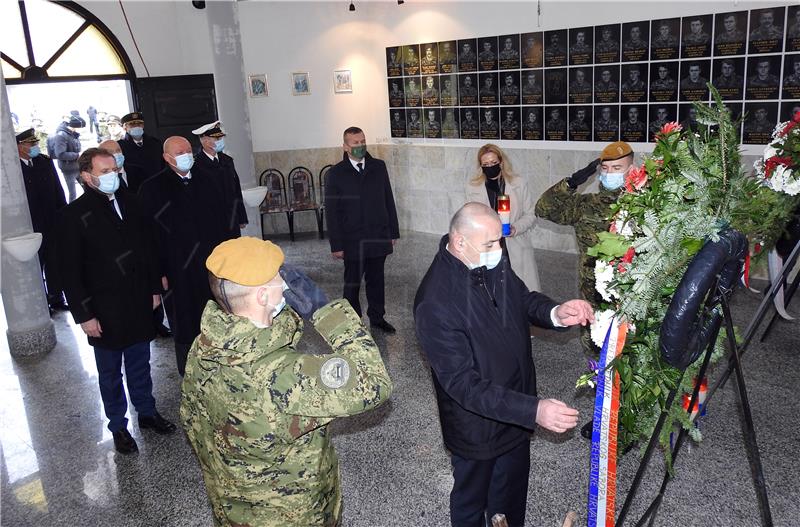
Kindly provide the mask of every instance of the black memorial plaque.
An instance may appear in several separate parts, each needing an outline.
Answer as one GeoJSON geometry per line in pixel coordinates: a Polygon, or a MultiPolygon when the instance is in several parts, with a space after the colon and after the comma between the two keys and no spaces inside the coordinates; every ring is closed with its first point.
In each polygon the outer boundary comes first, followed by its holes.
{"type": "Polygon", "coordinates": [[[402,75],[402,69],[401,50],[399,46],[386,47],[387,73],[387,77],[397,77],[402,75]]]}
{"type": "Polygon", "coordinates": [[[442,106],[458,106],[458,76],[454,74],[445,74],[440,76],[439,80],[440,88],[440,100],[442,106]]]}
{"type": "Polygon", "coordinates": [[[547,120],[545,123],[545,140],[562,141],[567,140],[567,122],[565,118],[567,113],[567,106],[545,106],[545,112],[547,116],[547,120]]]}
{"type": "Polygon", "coordinates": [[[697,15],[683,18],[682,23],[681,46],[681,58],[696,58],[709,57],[711,54],[711,31],[713,20],[712,15],[697,15]]]}
{"type": "Polygon", "coordinates": [[[538,106],[533,107],[529,106],[522,106],[522,140],[541,140],[543,136],[542,131],[542,107],[538,106]]]}
{"type": "Polygon", "coordinates": [[[487,73],[479,73],[479,104],[482,106],[492,106],[498,104],[498,74],[495,72],[491,72],[487,73]]]}
{"type": "Polygon", "coordinates": [[[790,55],[786,54],[784,60],[784,74],[782,86],[782,99],[800,99],[800,54],[794,54],[790,55]]]}
{"type": "Polygon", "coordinates": [[[480,120],[480,139],[500,139],[500,128],[498,118],[499,112],[499,108],[495,107],[490,107],[486,108],[480,108],[481,119],[480,120]]]}
{"type": "Polygon", "coordinates": [[[652,102],[665,102],[677,100],[677,90],[678,84],[677,80],[678,72],[678,62],[655,62],[650,64],[650,89],[649,100],[652,102]]]}
{"type": "Polygon", "coordinates": [[[567,101],[567,68],[560,68],[556,69],[545,69],[545,102],[548,104],[565,104],[567,101]]]}
{"type": "Polygon", "coordinates": [[[595,29],[595,47],[594,58],[596,64],[609,63],[615,63],[620,61],[620,33],[621,27],[619,23],[611,25],[597,26],[595,29]]]}
{"type": "Polygon", "coordinates": [[[522,104],[531,105],[543,103],[543,85],[542,70],[523,70],[521,73],[521,80],[522,84],[521,88],[522,96],[522,104]]]}
{"type": "Polygon", "coordinates": [[[771,53],[777,53],[783,50],[784,23],[785,7],[770,8],[751,10],[748,43],[748,54],[771,53]]]}
{"type": "Polygon", "coordinates": [[[417,107],[422,105],[421,77],[405,77],[405,86],[404,86],[406,102],[406,107],[417,107]]]}
{"type": "Polygon", "coordinates": [[[619,65],[604,65],[600,66],[595,66],[594,77],[594,102],[603,104],[619,102],[619,97],[620,87],[619,83],[620,75],[620,69],[619,65]]]}
{"type": "Polygon", "coordinates": [[[505,140],[518,140],[521,138],[520,127],[520,107],[508,107],[499,109],[503,118],[500,124],[500,130],[501,138],[505,140]]]}
{"type": "Polygon", "coordinates": [[[646,64],[624,64],[621,68],[621,79],[620,94],[622,102],[646,102],[648,90],[648,72],[646,64]]]}
{"type": "Polygon", "coordinates": [[[680,104],[678,110],[678,116],[680,124],[684,130],[687,130],[696,133],[700,131],[703,126],[697,120],[697,110],[694,104],[680,104]]]}
{"type": "Polygon", "coordinates": [[[401,47],[401,53],[403,68],[403,76],[412,76],[419,75],[420,71],[419,45],[407,45],[401,47]]]}
{"type": "Polygon", "coordinates": [[[649,21],[641,21],[637,22],[622,23],[622,62],[635,62],[647,60],[649,55],[649,29],[650,25],[649,21]]]}
{"type": "Polygon", "coordinates": [[[460,137],[459,130],[459,112],[457,108],[442,108],[442,138],[447,138],[456,139],[460,137]]]}
{"type": "Polygon", "coordinates": [[[593,63],[593,29],[590,25],[589,27],[575,28],[569,30],[569,65],[586,65],[593,63]]]}
{"type": "Polygon", "coordinates": [[[767,144],[771,142],[772,138],[772,134],[777,123],[777,102],[747,102],[745,106],[746,117],[743,127],[742,140],[743,144],[767,144]]]}
{"type": "Polygon", "coordinates": [[[469,107],[465,108],[463,106],[460,110],[460,135],[462,139],[479,139],[479,108],[475,107],[469,107]]]}
{"type": "Polygon", "coordinates": [[[650,56],[651,60],[662,60],[675,59],[679,57],[680,18],[672,18],[668,19],[653,20],[651,30],[651,43],[650,56]]]}
{"type": "Polygon", "coordinates": [[[499,70],[520,69],[520,34],[513,34],[511,35],[503,35],[498,38],[499,43],[498,64],[499,70]]]}
{"type": "Polygon", "coordinates": [[[407,137],[412,138],[423,138],[423,125],[421,117],[421,109],[407,109],[407,137]]]}
{"type": "Polygon", "coordinates": [[[741,118],[743,110],[743,103],[739,102],[724,102],[723,105],[729,112],[731,116],[731,120],[734,122],[738,121],[741,118]]]}
{"type": "Polygon", "coordinates": [[[405,106],[404,87],[402,78],[394,78],[388,80],[389,90],[389,107],[401,107],[405,106]]]}
{"type": "Polygon", "coordinates": [[[770,56],[749,56],[747,63],[747,78],[745,92],[745,100],[757,100],[774,99],[778,98],[780,80],[778,75],[780,71],[781,63],[781,55],[774,55],[770,56]]]}
{"type": "Polygon", "coordinates": [[[438,73],[439,66],[438,61],[438,45],[435,43],[425,43],[420,46],[420,51],[422,56],[420,62],[421,75],[433,75],[438,73]]]}
{"type": "Polygon", "coordinates": [[[647,105],[621,105],[620,116],[620,140],[628,142],[647,142],[647,126],[645,120],[647,116],[647,105]]]}
{"type": "Polygon", "coordinates": [[[785,121],[792,120],[797,112],[800,112],[800,101],[796,100],[794,101],[784,101],[781,105],[781,112],[780,119],[782,122],[785,121]]]}
{"type": "Polygon", "coordinates": [[[786,27],[787,26],[785,46],[785,52],[796,52],[800,51],[800,5],[788,6],[786,27]]]}
{"type": "Polygon", "coordinates": [[[619,106],[615,105],[601,105],[595,107],[595,119],[593,128],[594,132],[594,141],[603,142],[613,142],[619,140],[619,106]]]}
{"type": "Polygon", "coordinates": [[[587,104],[592,102],[592,90],[593,86],[592,79],[592,67],[575,67],[569,69],[569,87],[568,94],[570,104],[587,104]]]}
{"type": "Polygon", "coordinates": [[[500,105],[520,105],[520,72],[518,71],[499,72],[500,85],[499,92],[500,105]]]}
{"type": "Polygon", "coordinates": [[[477,71],[477,39],[465,39],[458,41],[458,70],[460,73],[477,71]]]}
{"type": "Polygon", "coordinates": [[[462,74],[458,75],[459,79],[459,98],[461,106],[474,106],[478,105],[478,75],[474,73],[467,74],[462,74]]]}
{"type": "Polygon", "coordinates": [[[496,70],[498,66],[498,39],[497,35],[492,37],[484,37],[478,39],[478,67],[479,71],[487,71],[496,70]]]}
{"type": "Polygon", "coordinates": [[[447,41],[438,42],[438,49],[439,71],[441,73],[455,73],[458,71],[457,62],[457,49],[458,43],[454,40],[447,41]]]}
{"type": "Polygon", "coordinates": [[[398,108],[390,110],[390,129],[392,138],[403,138],[407,137],[406,126],[407,128],[406,119],[406,111],[403,109],[398,108]]]}
{"type": "Polygon", "coordinates": [[[680,101],[707,101],[709,96],[709,91],[707,86],[711,65],[710,60],[681,61],[680,101]]]}
{"type": "Polygon", "coordinates": [[[719,56],[741,55],[745,54],[747,37],[746,31],[748,18],[748,11],[718,13],[715,18],[714,55],[719,56]]]}
{"type": "Polygon", "coordinates": [[[656,136],[665,124],[669,122],[676,121],[677,117],[677,105],[673,104],[651,104],[649,107],[648,134],[648,139],[650,142],[654,142],[656,136]]]}
{"type": "Polygon", "coordinates": [[[552,67],[563,66],[567,64],[567,29],[563,30],[544,31],[544,62],[546,67],[552,67]]]}
{"type": "Polygon", "coordinates": [[[592,106],[584,105],[586,106],[570,106],[569,110],[568,137],[570,141],[592,141],[592,106]]]}
{"type": "Polygon", "coordinates": [[[715,59],[713,65],[712,83],[719,93],[723,100],[739,100],[743,99],[745,57],[736,58],[727,57],[720,59],[715,59]]]}
{"type": "Polygon", "coordinates": [[[439,82],[439,75],[426,75],[422,77],[424,84],[422,92],[422,105],[430,107],[440,105],[439,82]]]}
{"type": "Polygon", "coordinates": [[[441,117],[439,108],[428,108],[423,110],[424,120],[423,127],[424,133],[424,137],[429,138],[441,138],[441,117]]]}
{"type": "Polygon", "coordinates": [[[527,68],[538,68],[543,66],[543,32],[532,32],[521,34],[521,43],[522,67],[527,68]]]}

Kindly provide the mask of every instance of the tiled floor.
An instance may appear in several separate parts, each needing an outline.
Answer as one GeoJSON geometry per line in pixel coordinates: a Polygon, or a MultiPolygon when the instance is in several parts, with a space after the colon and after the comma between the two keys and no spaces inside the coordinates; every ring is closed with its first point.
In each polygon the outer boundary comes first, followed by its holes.
{"type": "MultiPolygon", "coordinates": [[[[92,350],[67,314],[56,315],[59,344],[53,352],[37,360],[12,360],[4,348],[0,354],[2,385],[0,409],[0,439],[2,446],[2,526],[211,526],[212,522],[198,465],[182,433],[161,437],[138,429],[133,418],[129,428],[139,443],[140,454],[129,457],[116,455],[103,417],[92,350]]],[[[397,335],[376,337],[396,386],[392,400],[376,411],[355,418],[343,419],[334,424],[336,446],[341,459],[346,526],[389,526],[448,525],[447,503],[451,480],[448,455],[443,449],[429,371],[416,344],[410,308],[416,288],[434,253],[438,237],[412,233],[402,240],[387,264],[387,318],[398,327],[397,335]]],[[[759,514],[743,446],[737,399],[731,382],[715,399],[702,423],[705,442],[683,453],[655,525],[671,526],[720,525],[759,525],[759,514]]],[[[780,321],[765,344],[756,341],[745,357],[746,375],[776,525],[796,525],[800,514],[800,440],[800,414],[796,387],[800,325],[780,321]]],[[[563,436],[541,433],[533,439],[528,525],[559,526],[568,510],[576,510],[584,521],[590,445],[575,432],[563,436]]],[[[574,383],[585,367],[574,330],[563,334],[541,334],[534,343],[540,393],[578,407],[585,420],[593,401],[588,393],[574,391],[574,383]]],[[[332,295],[340,295],[341,263],[331,259],[327,242],[300,235],[295,243],[278,238],[290,262],[299,264],[332,295]]],[[[170,340],[159,339],[152,345],[152,368],[158,407],[164,416],[178,422],[179,384],[170,340]]],[[[539,251],[537,257],[545,292],[559,300],[575,296],[576,257],[567,254],[539,251]]],[[[738,324],[744,327],[761,297],[738,290],[734,307],[738,324]]],[[[620,494],[627,491],[639,457],[635,451],[624,456],[620,465],[620,494]]],[[[661,469],[658,455],[640,495],[653,495],[661,469]]],[[[310,350],[323,345],[321,339],[310,333],[304,337],[303,349],[310,350]]],[[[638,518],[646,505],[640,498],[630,519],[638,518]]],[[[800,313],[800,301],[795,300],[789,311],[800,313]]]]}

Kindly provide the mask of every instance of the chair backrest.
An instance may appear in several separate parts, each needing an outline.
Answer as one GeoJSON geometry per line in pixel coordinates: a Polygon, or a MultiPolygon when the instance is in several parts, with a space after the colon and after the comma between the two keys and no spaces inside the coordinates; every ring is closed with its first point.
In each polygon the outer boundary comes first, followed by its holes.
{"type": "Polygon", "coordinates": [[[288,178],[288,185],[289,205],[292,210],[299,210],[314,209],[318,207],[316,199],[315,187],[312,174],[310,170],[301,166],[293,168],[289,173],[288,178]]]}
{"type": "Polygon", "coordinates": [[[260,207],[264,211],[269,212],[285,210],[288,205],[286,194],[286,188],[284,176],[279,170],[271,168],[262,172],[259,177],[259,185],[267,187],[268,191],[260,207]]]}
{"type": "Polygon", "coordinates": [[[328,164],[321,169],[318,175],[318,184],[320,191],[320,198],[319,202],[321,206],[325,206],[325,190],[327,186],[327,181],[329,172],[334,165],[328,164]]]}

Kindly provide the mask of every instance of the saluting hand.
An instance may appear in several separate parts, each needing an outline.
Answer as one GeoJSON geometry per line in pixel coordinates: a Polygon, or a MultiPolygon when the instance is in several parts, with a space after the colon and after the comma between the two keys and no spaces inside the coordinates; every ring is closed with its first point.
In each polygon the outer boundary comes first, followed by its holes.
{"type": "Polygon", "coordinates": [[[584,300],[574,299],[563,303],[556,308],[556,315],[562,325],[567,326],[580,325],[585,326],[594,322],[594,313],[590,304],[584,300]]]}
{"type": "Polygon", "coordinates": [[[562,433],[573,428],[577,425],[579,412],[575,409],[556,399],[540,399],[537,408],[535,422],[540,426],[555,433],[562,433]]]}
{"type": "Polygon", "coordinates": [[[102,329],[99,321],[96,317],[89,320],[80,324],[82,329],[89,337],[100,338],[102,333],[102,329]]]}

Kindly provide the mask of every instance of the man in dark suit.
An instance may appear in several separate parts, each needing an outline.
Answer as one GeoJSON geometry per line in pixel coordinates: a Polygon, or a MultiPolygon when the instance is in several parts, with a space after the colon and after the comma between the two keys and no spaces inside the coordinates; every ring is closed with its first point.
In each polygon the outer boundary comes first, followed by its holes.
{"type": "Polygon", "coordinates": [[[178,372],[183,376],[189,348],[200,331],[200,322],[203,309],[212,296],[208,282],[205,261],[215,246],[231,237],[224,220],[223,205],[217,188],[202,169],[193,171],[194,157],[189,141],[182,137],[174,136],[165,140],[163,156],[168,167],[146,181],[140,186],[139,197],[155,231],[156,245],[162,273],[163,294],[167,316],[173,333],[178,372]]]}
{"type": "Polygon", "coordinates": [[[80,325],[94,349],[102,400],[117,451],[126,455],[139,450],[127,429],[127,403],[122,383],[122,364],[124,359],[126,383],[133,404],[137,412],[140,429],[150,428],[160,434],[173,433],[175,426],[160,416],[155,407],[150,372],[150,342],[154,336],[151,313],[155,303],[159,301],[160,274],[154,253],[150,227],[135,198],[124,189],[120,189],[116,163],[112,154],[100,148],[89,148],[78,159],[81,180],[86,189],[83,195],[59,212],[56,228],[56,246],[60,275],[73,317],[80,325]]]}
{"type": "Polygon", "coordinates": [[[142,112],[132,112],[122,117],[121,121],[126,133],[124,138],[118,141],[126,160],[128,169],[138,169],[142,171],[146,180],[166,167],[162,157],[162,142],[157,138],[144,133],[144,121],[142,112]]]}
{"type": "Polygon", "coordinates": [[[360,279],[365,278],[368,305],[367,314],[370,320],[371,327],[380,329],[387,333],[394,333],[395,329],[385,318],[384,266],[387,255],[391,254],[399,235],[398,219],[390,182],[385,163],[367,153],[365,134],[359,127],[350,127],[345,130],[343,136],[343,160],[330,170],[326,192],[326,209],[328,213],[328,227],[331,250],[333,258],[344,260],[344,284],[343,297],[348,300],[358,315],[362,314],[359,299],[360,279]]]}
{"type": "Polygon", "coordinates": [[[42,242],[39,252],[39,260],[45,279],[45,288],[50,309],[68,309],[61,288],[58,283],[54,257],[52,249],[56,212],[66,205],[65,196],[52,160],[41,152],[35,130],[31,128],[20,133],[16,137],[21,166],[33,230],[42,234],[42,242]]]}
{"type": "Polygon", "coordinates": [[[209,177],[219,188],[219,195],[224,204],[225,224],[231,238],[238,238],[241,234],[241,230],[247,225],[248,221],[243,199],[239,177],[236,171],[233,158],[223,152],[225,145],[225,134],[219,121],[214,121],[191,132],[198,137],[203,151],[195,156],[195,170],[201,170],[207,173],[209,177]]]}

